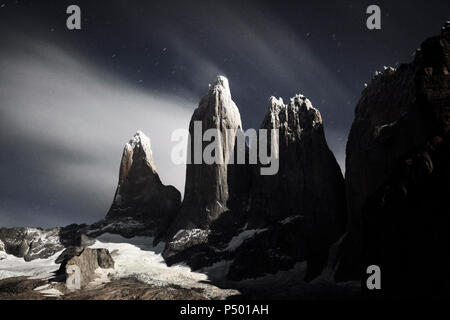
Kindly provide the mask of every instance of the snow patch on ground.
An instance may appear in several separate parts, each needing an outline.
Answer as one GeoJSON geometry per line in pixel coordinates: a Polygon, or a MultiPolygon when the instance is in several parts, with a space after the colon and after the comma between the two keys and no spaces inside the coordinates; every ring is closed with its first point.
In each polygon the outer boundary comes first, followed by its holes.
{"type": "Polygon", "coordinates": [[[51,284],[46,284],[35,288],[34,291],[40,291],[45,289],[49,287],[50,285],[51,284]]]}
{"type": "Polygon", "coordinates": [[[56,258],[61,254],[62,250],[50,257],[45,259],[37,259],[27,262],[23,258],[19,258],[13,255],[4,253],[5,257],[4,259],[0,259],[0,279],[4,279],[6,278],[24,276],[36,278],[44,278],[52,276],[54,272],[59,269],[59,264],[55,263],[56,258]]]}
{"type": "Polygon", "coordinates": [[[265,229],[254,229],[246,230],[235,236],[231,239],[228,245],[224,250],[225,251],[232,251],[236,250],[239,246],[241,246],[244,241],[255,236],[257,234],[268,230],[267,228],[265,229]]]}
{"type": "Polygon", "coordinates": [[[291,216],[286,218],[279,223],[283,224],[286,224],[291,222],[297,219],[303,217],[300,215],[294,215],[296,216],[291,216]]]}
{"type": "Polygon", "coordinates": [[[237,290],[226,290],[218,288],[208,283],[208,276],[205,274],[191,271],[189,267],[183,265],[167,266],[161,254],[164,247],[164,243],[153,246],[153,238],[149,237],[136,237],[127,239],[119,235],[105,234],[97,238],[94,244],[89,248],[105,248],[112,252],[115,263],[115,268],[109,272],[113,278],[135,277],[141,281],[156,286],[177,285],[186,288],[195,288],[202,289],[206,297],[217,299],[223,299],[231,295],[238,294],[237,290]]]}
{"type": "Polygon", "coordinates": [[[40,291],[40,293],[44,295],[46,297],[58,297],[64,295],[60,291],[54,288],[50,288],[52,289],[48,289],[40,291]]]}
{"type": "MultiPolygon", "coordinates": [[[[204,273],[192,272],[190,268],[184,265],[167,266],[162,256],[162,252],[164,248],[164,243],[153,246],[153,237],[136,237],[128,239],[119,235],[105,234],[98,238],[90,248],[105,248],[110,251],[115,263],[115,269],[104,269],[98,268],[95,273],[99,276],[88,285],[92,288],[116,279],[128,277],[134,277],[139,280],[154,286],[178,286],[189,289],[199,289],[207,297],[213,299],[224,299],[229,296],[239,294],[238,290],[226,289],[221,289],[209,283],[208,275],[204,273]]],[[[23,259],[4,253],[5,259],[0,260],[0,279],[22,276],[38,279],[51,278],[61,265],[55,263],[56,258],[60,255],[61,251],[48,258],[44,259],[37,259],[27,262],[23,259]]],[[[57,297],[63,294],[56,289],[47,286],[43,286],[35,289],[47,297],[57,297]]],[[[224,267],[220,263],[214,266],[217,270],[224,267]]],[[[211,267],[211,272],[215,268],[211,267]]]]}

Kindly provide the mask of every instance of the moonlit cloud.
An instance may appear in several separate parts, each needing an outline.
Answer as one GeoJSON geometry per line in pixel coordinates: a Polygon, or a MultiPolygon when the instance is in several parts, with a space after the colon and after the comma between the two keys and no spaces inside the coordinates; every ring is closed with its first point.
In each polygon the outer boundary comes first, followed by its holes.
{"type": "Polygon", "coordinates": [[[170,161],[170,152],[174,143],[170,141],[171,132],[178,128],[187,128],[191,113],[195,106],[189,103],[194,98],[150,94],[136,85],[124,82],[103,70],[97,69],[82,59],[50,44],[16,36],[16,41],[1,53],[0,67],[3,71],[0,77],[0,125],[0,145],[2,149],[0,173],[1,178],[0,187],[7,192],[0,201],[0,225],[13,225],[27,220],[31,224],[48,225],[65,224],[73,222],[92,222],[103,217],[106,213],[112,200],[118,178],[118,170],[123,146],[138,129],[150,136],[155,163],[163,183],[175,185],[182,192],[184,187],[184,166],[177,166],[170,161]]]}

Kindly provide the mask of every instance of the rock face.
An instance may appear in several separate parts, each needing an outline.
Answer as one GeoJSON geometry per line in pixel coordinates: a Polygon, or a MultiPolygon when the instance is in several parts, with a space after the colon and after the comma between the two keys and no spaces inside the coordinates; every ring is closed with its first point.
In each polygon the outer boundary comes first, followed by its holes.
{"type": "Polygon", "coordinates": [[[188,161],[186,172],[185,194],[181,210],[173,227],[174,231],[181,229],[206,228],[226,210],[229,196],[229,188],[227,178],[227,164],[233,151],[235,140],[235,131],[241,130],[242,126],[239,111],[232,99],[227,78],[219,75],[215,82],[210,88],[208,92],[201,100],[191,119],[189,127],[190,139],[188,150],[188,161]],[[202,159],[196,159],[194,150],[200,150],[199,156],[202,156],[203,152],[210,141],[202,142],[202,133],[209,129],[213,129],[220,134],[218,138],[218,153],[214,155],[219,159],[221,163],[207,164],[202,159]],[[195,130],[196,122],[199,126],[200,131],[195,130]]]}
{"type": "Polygon", "coordinates": [[[179,231],[168,244],[164,256],[168,264],[186,260],[192,268],[196,269],[219,264],[223,266],[220,276],[232,280],[239,280],[290,269],[299,261],[308,261],[308,271],[307,278],[312,279],[320,273],[325,265],[329,246],[342,235],[345,225],[345,210],[344,181],[339,167],[326,142],[320,114],[304,96],[299,95],[291,99],[288,105],[272,97],[269,101],[269,109],[260,129],[279,130],[278,138],[271,144],[269,131],[268,149],[279,156],[279,171],[273,175],[261,175],[261,165],[230,165],[227,170],[229,186],[238,186],[241,180],[240,188],[231,188],[227,211],[225,211],[206,228],[179,231]]]}
{"type": "Polygon", "coordinates": [[[327,227],[331,238],[336,238],[336,234],[340,233],[340,229],[336,227],[342,224],[345,213],[345,208],[343,198],[343,190],[344,182],[340,169],[334,156],[328,147],[325,139],[321,115],[318,110],[313,107],[308,99],[300,94],[290,100],[289,104],[284,105],[282,100],[271,97],[269,101],[269,109],[261,127],[263,129],[271,130],[275,129],[279,131],[279,169],[276,175],[261,175],[258,169],[254,174],[254,181],[251,193],[251,224],[263,224],[269,222],[279,221],[292,216],[301,215],[306,224],[310,224],[309,228],[316,229],[313,225],[315,223],[327,227]]]}
{"type": "Polygon", "coordinates": [[[65,227],[60,227],[47,229],[22,227],[14,228],[0,228],[0,250],[18,257],[23,257],[25,261],[30,261],[36,259],[45,259],[66,248],[74,246],[85,247],[93,244],[96,240],[86,235],[89,234],[94,237],[106,232],[112,233],[117,230],[112,230],[105,228],[101,229],[97,229],[98,224],[91,225],[81,224],[72,224],[65,227]]]}
{"type": "Polygon", "coordinates": [[[84,287],[96,278],[96,272],[97,268],[102,268],[106,269],[110,268],[114,268],[114,262],[108,250],[106,249],[96,249],[76,247],[74,248],[70,248],[61,254],[61,258],[57,258],[57,262],[61,262],[60,272],[63,271],[67,277],[73,273],[70,270],[70,266],[74,265],[78,267],[80,271],[80,281],[81,287],[84,287]]]}
{"type": "Polygon", "coordinates": [[[178,190],[172,186],[167,186],[163,185],[159,177],[153,162],[150,141],[142,132],[138,131],[130,141],[125,145],[120,166],[119,181],[118,185],[112,205],[106,217],[106,221],[105,226],[111,223],[118,221],[130,225],[129,220],[135,221],[144,225],[146,230],[154,235],[158,238],[164,233],[180,207],[181,200],[181,196],[178,190]]]}
{"type": "MultiPolygon", "coordinates": [[[[258,265],[273,266],[285,261],[285,268],[292,266],[295,262],[306,260],[308,264],[308,278],[313,278],[321,272],[326,262],[329,246],[344,233],[346,210],[344,194],[344,180],[337,161],[327,145],[324,133],[322,119],[319,111],[313,107],[310,101],[302,95],[295,95],[286,106],[281,99],[270,97],[268,112],[260,128],[270,130],[277,129],[279,136],[278,143],[279,169],[276,175],[261,175],[259,165],[254,172],[250,194],[250,208],[247,229],[268,229],[259,235],[259,243],[236,258],[235,265],[241,258],[243,265],[251,266],[249,262],[262,259],[258,265]]],[[[276,266],[267,268],[278,269],[276,266]]]]}
{"type": "Polygon", "coordinates": [[[441,35],[425,40],[412,63],[402,65],[396,70],[388,68],[375,76],[364,91],[355,111],[355,117],[347,144],[346,177],[346,186],[349,215],[348,233],[342,244],[339,266],[335,276],[337,280],[357,279],[365,274],[365,268],[371,264],[379,265],[384,275],[384,292],[393,295],[441,294],[449,288],[448,268],[449,264],[449,240],[448,235],[449,221],[447,200],[450,195],[449,172],[450,84],[450,30],[448,22],[441,35]]]}
{"type": "Polygon", "coordinates": [[[23,257],[25,261],[30,261],[39,258],[47,258],[62,250],[64,247],[60,240],[59,235],[61,228],[44,229],[38,228],[27,228],[23,227],[21,228],[0,228],[0,250],[18,257],[23,257]]]}

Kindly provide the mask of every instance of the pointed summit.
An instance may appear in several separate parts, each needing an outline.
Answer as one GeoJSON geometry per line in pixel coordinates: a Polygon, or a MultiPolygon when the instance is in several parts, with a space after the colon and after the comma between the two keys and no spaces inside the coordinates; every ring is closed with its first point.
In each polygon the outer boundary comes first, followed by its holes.
{"type": "MultiPolygon", "coordinates": [[[[185,195],[181,211],[173,228],[175,232],[180,228],[206,227],[213,221],[218,218],[221,213],[227,209],[227,201],[229,197],[229,185],[227,179],[227,165],[234,148],[236,131],[242,128],[240,113],[231,96],[228,79],[219,75],[209,89],[207,93],[201,100],[198,107],[193,113],[189,127],[190,139],[189,146],[188,163],[186,173],[185,195]],[[194,135],[199,133],[194,129],[199,123],[203,132],[209,129],[215,129],[220,133],[219,146],[223,163],[205,164],[207,163],[194,164],[195,140],[203,139],[194,135]],[[226,133],[230,128],[232,134],[226,133]]],[[[202,153],[211,142],[203,142],[201,149],[202,153]]]]}
{"type": "MultiPolygon", "coordinates": [[[[322,118],[319,110],[313,107],[309,99],[307,99],[304,95],[298,94],[290,99],[289,103],[285,105],[282,98],[277,99],[273,96],[269,98],[269,104],[267,113],[263,121],[262,128],[269,129],[280,129],[281,132],[291,133],[296,132],[300,134],[301,130],[322,126],[322,118]]],[[[295,138],[295,135],[287,134],[286,136],[290,138],[295,138]]]]}
{"type": "Polygon", "coordinates": [[[137,131],[134,135],[125,146],[123,152],[120,168],[119,183],[125,180],[132,165],[134,160],[141,161],[145,164],[151,169],[152,173],[157,175],[155,166],[153,162],[152,155],[150,139],[141,131],[137,131]]]}
{"type": "Polygon", "coordinates": [[[221,75],[218,75],[214,83],[211,87],[210,92],[218,91],[222,91],[225,95],[226,94],[231,97],[231,93],[229,85],[229,82],[227,78],[221,75]]]}
{"type": "Polygon", "coordinates": [[[179,192],[175,187],[163,185],[160,179],[153,161],[150,140],[143,132],[139,131],[125,145],[120,166],[119,177],[119,182],[116,191],[113,203],[106,217],[109,220],[131,218],[145,224],[149,230],[153,231],[154,235],[159,235],[166,230],[168,225],[180,206],[181,196],[179,192]]]}
{"type": "Polygon", "coordinates": [[[212,128],[219,128],[223,127],[228,128],[242,128],[240,113],[236,105],[232,99],[228,80],[226,77],[219,75],[209,89],[206,95],[203,96],[197,109],[195,110],[190,123],[190,133],[194,121],[202,121],[203,125],[202,127],[203,131],[212,128]]]}
{"type": "Polygon", "coordinates": [[[137,131],[134,135],[124,147],[128,150],[133,150],[137,148],[140,148],[151,161],[152,153],[150,139],[141,131],[137,131]]]}

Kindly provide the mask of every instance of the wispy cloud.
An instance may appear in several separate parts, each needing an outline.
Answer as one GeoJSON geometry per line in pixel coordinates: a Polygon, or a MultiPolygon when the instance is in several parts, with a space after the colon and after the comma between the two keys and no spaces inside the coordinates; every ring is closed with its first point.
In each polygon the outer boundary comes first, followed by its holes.
{"type": "MultiPolygon", "coordinates": [[[[161,28],[161,36],[169,41],[170,45],[184,62],[192,60],[197,62],[190,75],[196,70],[203,70],[195,77],[189,77],[197,85],[205,81],[205,75],[210,75],[218,70],[229,77],[233,96],[241,112],[245,127],[258,127],[266,111],[268,98],[272,95],[280,95],[286,101],[297,93],[306,95],[320,111],[324,120],[325,131],[329,146],[334,152],[343,172],[345,171],[345,151],[346,139],[349,123],[348,119],[353,113],[348,101],[352,99],[352,93],[316,53],[305,39],[305,30],[294,30],[288,21],[284,21],[279,14],[270,10],[263,4],[252,4],[252,10],[245,10],[245,6],[240,7],[222,3],[204,3],[202,7],[197,9],[196,14],[199,21],[196,25],[186,27],[184,23],[172,24],[172,19],[167,19],[165,27],[161,28]],[[198,32],[199,40],[194,41],[188,35],[193,32],[198,32]],[[206,38],[214,41],[202,41],[202,35],[206,38]],[[204,36],[206,31],[215,36],[204,36]],[[211,26],[208,30],[204,30],[204,26],[211,26]]],[[[323,44],[336,49],[333,40],[323,44]]]]}
{"type": "Polygon", "coordinates": [[[170,140],[171,131],[178,128],[187,128],[191,112],[195,106],[188,103],[193,98],[150,94],[138,85],[124,82],[103,70],[97,69],[81,58],[70,54],[47,43],[33,41],[25,38],[16,38],[17,42],[1,54],[0,67],[3,71],[0,77],[0,145],[1,149],[0,188],[3,194],[0,203],[1,224],[11,225],[21,221],[45,224],[79,222],[91,222],[104,216],[111,202],[118,177],[118,169],[123,146],[136,130],[142,130],[151,138],[156,166],[164,183],[173,185],[182,190],[185,176],[184,167],[171,164],[170,151],[173,144],[170,140]],[[59,211],[60,218],[46,219],[45,215],[53,215],[59,211]],[[68,210],[75,215],[67,215],[68,210]]]}

